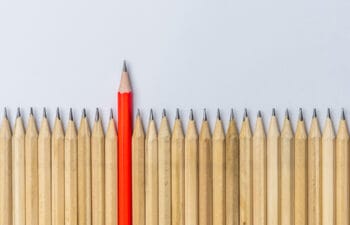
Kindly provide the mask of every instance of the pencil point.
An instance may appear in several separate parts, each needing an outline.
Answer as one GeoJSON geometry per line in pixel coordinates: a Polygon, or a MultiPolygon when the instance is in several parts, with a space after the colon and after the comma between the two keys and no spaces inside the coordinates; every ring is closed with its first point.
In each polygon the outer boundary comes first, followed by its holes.
{"type": "Polygon", "coordinates": [[[289,111],[290,110],[286,109],[285,116],[287,120],[290,120],[289,111]]]}
{"type": "Polygon", "coordinates": [[[217,120],[221,120],[221,118],[220,109],[217,109],[217,120]]]}
{"type": "Polygon", "coordinates": [[[162,112],[162,117],[166,117],[166,110],[164,108],[162,112]]]}
{"type": "Polygon", "coordinates": [[[33,110],[32,106],[31,108],[30,106],[30,115],[33,116],[34,115],[33,110]]]}
{"type": "Polygon", "coordinates": [[[347,119],[345,117],[345,112],[344,108],[342,108],[342,112],[341,119],[343,120],[347,119]]]}
{"type": "Polygon", "coordinates": [[[95,117],[95,121],[98,121],[100,119],[99,110],[100,109],[96,108],[95,117]]]}
{"type": "Polygon", "coordinates": [[[126,60],[123,60],[123,72],[127,72],[127,69],[126,60]]]}
{"type": "Polygon", "coordinates": [[[313,110],[313,118],[316,118],[317,116],[317,112],[315,107],[313,110]]]}
{"type": "Polygon", "coordinates": [[[180,119],[180,115],[179,108],[177,108],[176,111],[176,115],[175,119],[178,120],[180,119]]]}
{"type": "Polygon", "coordinates": [[[73,115],[72,108],[70,108],[69,113],[69,120],[72,121],[73,121],[73,115]]]}
{"type": "Polygon", "coordinates": [[[194,110],[190,109],[190,113],[189,118],[190,120],[194,120],[193,111],[194,110]]]}
{"type": "Polygon", "coordinates": [[[17,109],[17,117],[16,115],[17,118],[21,117],[21,111],[19,106],[17,109]]]}
{"type": "Polygon", "coordinates": [[[275,108],[273,108],[272,111],[272,116],[275,117],[276,115],[275,108]]]}
{"type": "Polygon", "coordinates": [[[7,119],[8,119],[7,110],[5,106],[4,108],[4,118],[7,119]]]}
{"type": "Polygon", "coordinates": [[[302,108],[299,108],[299,120],[302,121],[304,120],[303,115],[302,108]]]}
{"type": "Polygon", "coordinates": [[[149,121],[150,120],[151,122],[154,118],[153,114],[153,110],[151,108],[150,113],[149,121]]]}
{"type": "Polygon", "coordinates": [[[45,106],[43,109],[43,117],[46,118],[47,118],[47,114],[45,106]]]}
{"type": "Polygon", "coordinates": [[[259,118],[261,118],[262,117],[261,112],[259,109],[257,116],[259,118]]]}
{"type": "Polygon", "coordinates": [[[331,118],[331,112],[329,107],[327,110],[327,116],[330,120],[331,118]]]}
{"type": "MultiPolygon", "coordinates": [[[[110,112],[109,120],[110,118],[110,120],[114,119],[113,114],[113,109],[111,107],[110,112]]],[[[139,113],[139,110],[138,111],[139,113]]]]}
{"type": "Polygon", "coordinates": [[[60,120],[61,120],[60,111],[59,112],[59,107],[57,107],[56,112],[56,118],[60,120]]]}
{"type": "Polygon", "coordinates": [[[244,119],[247,118],[248,118],[248,113],[247,108],[245,108],[244,113],[244,119]]]}
{"type": "Polygon", "coordinates": [[[234,120],[234,116],[233,109],[231,107],[230,114],[230,121],[234,120]]]}
{"type": "Polygon", "coordinates": [[[206,108],[204,108],[203,111],[203,121],[207,121],[207,115],[206,108]]]}
{"type": "Polygon", "coordinates": [[[87,109],[83,108],[82,113],[82,117],[85,118],[86,118],[86,110],[87,109]]]}
{"type": "Polygon", "coordinates": [[[139,117],[140,117],[140,113],[141,115],[140,110],[138,107],[136,116],[139,117]]]}

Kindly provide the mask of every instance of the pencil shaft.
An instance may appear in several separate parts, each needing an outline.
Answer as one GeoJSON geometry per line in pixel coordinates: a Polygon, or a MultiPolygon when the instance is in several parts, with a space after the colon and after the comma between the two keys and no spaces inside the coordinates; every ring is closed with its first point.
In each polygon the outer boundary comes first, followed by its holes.
{"type": "MultiPolygon", "coordinates": [[[[117,168],[117,136],[115,124],[112,117],[109,122],[106,134],[105,141],[105,177],[106,181],[105,194],[105,202],[106,200],[105,206],[105,212],[106,224],[111,225],[117,225],[117,197],[118,199],[117,192],[117,172],[116,174],[117,168]]],[[[133,222],[136,224],[144,225],[136,220],[133,222]]],[[[140,200],[138,204],[143,204],[140,200]]],[[[136,207],[138,205],[133,205],[136,207]]]]}
{"type": "Polygon", "coordinates": [[[236,124],[234,119],[229,122],[228,129],[226,135],[226,225],[239,225],[239,139],[236,124]]]}
{"type": "Polygon", "coordinates": [[[171,187],[172,195],[172,225],[185,225],[185,182],[184,149],[184,136],[182,128],[181,121],[177,119],[174,124],[172,139],[171,154],[171,162],[172,172],[171,176],[172,180],[171,182],[172,188],[171,187]]]}
{"type": "Polygon", "coordinates": [[[211,225],[213,221],[213,205],[212,196],[213,198],[212,162],[213,155],[212,148],[212,138],[210,132],[209,125],[208,121],[204,120],[202,124],[199,136],[198,165],[198,177],[199,181],[198,190],[199,197],[198,201],[199,203],[198,207],[199,220],[199,224],[204,225],[211,225]]]}
{"type": "Polygon", "coordinates": [[[0,224],[12,224],[12,147],[11,140],[12,136],[9,121],[4,116],[0,129],[0,224]]]}
{"type": "Polygon", "coordinates": [[[26,193],[26,225],[37,225],[38,223],[38,180],[38,134],[35,122],[33,115],[30,115],[28,123],[27,131],[25,137],[25,168],[26,166],[25,172],[26,176],[25,177],[26,183],[25,187],[26,193]]]}
{"type": "Polygon", "coordinates": [[[78,149],[77,145],[77,135],[75,125],[73,120],[69,120],[66,131],[65,140],[65,172],[65,225],[78,225],[78,186],[77,182],[78,178],[77,173],[78,164],[77,157],[77,153],[78,149]]]}

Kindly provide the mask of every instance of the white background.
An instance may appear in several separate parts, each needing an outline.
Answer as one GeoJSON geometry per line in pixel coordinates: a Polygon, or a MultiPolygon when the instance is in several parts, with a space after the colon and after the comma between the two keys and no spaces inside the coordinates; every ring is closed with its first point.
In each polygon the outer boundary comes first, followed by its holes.
{"type": "Polygon", "coordinates": [[[162,107],[167,109],[172,125],[176,106],[181,108],[182,115],[187,120],[189,109],[194,107],[196,119],[200,119],[204,106],[208,111],[212,125],[218,107],[222,110],[223,118],[227,120],[230,107],[234,108],[237,119],[241,122],[243,110],[246,106],[254,122],[257,110],[262,109],[266,124],[269,119],[272,107],[276,107],[281,121],[285,109],[289,107],[293,121],[297,119],[298,108],[303,107],[308,122],[313,108],[317,107],[322,125],[326,114],[326,108],[330,106],[337,125],[341,107],[345,107],[348,115],[350,110],[350,2],[346,0],[209,0],[179,0],[175,1],[157,0],[56,0],[0,0],[0,106],[8,107],[13,122],[16,107],[21,106],[26,120],[30,105],[34,107],[37,115],[41,113],[41,107],[46,106],[52,121],[56,106],[61,107],[64,120],[67,120],[68,107],[73,107],[76,118],[80,117],[81,109],[87,106],[89,117],[93,117],[95,106],[103,109],[105,121],[109,107],[115,108],[115,95],[119,82],[122,60],[127,59],[135,95],[135,108],[140,108],[144,118],[148,117],[149,108],[153,108],[159,122],[162,107]]]}

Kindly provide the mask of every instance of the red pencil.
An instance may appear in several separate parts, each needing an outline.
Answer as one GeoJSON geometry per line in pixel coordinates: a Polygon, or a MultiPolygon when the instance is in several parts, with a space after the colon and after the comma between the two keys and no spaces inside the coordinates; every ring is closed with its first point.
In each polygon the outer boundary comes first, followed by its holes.
{"type": "Polygon", "coordinates": [[[132,157],[131,152],[132,119],[132,92],[128,73],[125,61],[124,60],[123,72],[122,72],[118,95],[118,162],[118,166],[117,170],[118,176],[118,225],[132,225],[132,165],[131,161],[132,157]]]}

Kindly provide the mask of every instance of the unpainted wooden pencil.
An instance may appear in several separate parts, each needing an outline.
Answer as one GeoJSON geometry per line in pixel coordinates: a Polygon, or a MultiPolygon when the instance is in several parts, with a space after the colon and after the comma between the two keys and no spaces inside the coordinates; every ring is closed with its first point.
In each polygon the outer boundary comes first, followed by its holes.
{"type": "Polygon", "coordinates": [[[7,224],[12,225],[12,142],[11,144],[12,135],[10,125],[8,120],[7,113],[6,109],[4,109],[4,114],[0,128],[0,187],[0,224],[7,224]]]}
{"type": "Polygon", "coordinates": [[[305,122],[303,116],[301,108],[295,134],[294,162],[294,179],[293,177],[294,185],[294,224],[303,225],[308,225],[308,206],[307,202],[308,198],[307,192],[308,180],[308,170],[307,172],[308,166],[308,138],[305,126],[305,122]]]}
{"type": "Polygon", "coordinates": [[[19,107],[18,107],[16,122],[15,120],[14,130],[12,138],[12,189],[13,211],[12,213],[13,217],[13,225],[21,225],[25,224],[25,132],[21,115],[19,107]]]}
{"type": "Polygon", "coordinates": [[[65,152],[64,157],[65,155],[65,197],[64,195],[65,203],[65,225],[78,225],[78,188],[77,179],[78,181],[77,170],[78,166],[77,156],[78,147],[77,140],[77,135],[75,123],[73,119],[73,114],[72,109],[70,109],[68,122],[66,130],[65,139],[65,144],[64,148],[65,152]]]}
{"type": "Polygon", "coordinates": [[[198,135],[195,122],[193,116],[193,111],[191,110],[185,138],[185,224],[198,225],[198,166],[198,135]]]}
{"type": "Polygon", "coordinates": [[[198,196],[199,194],[198,202],[198,206],[199,224],[204,225],[211,225],[213,222],[213,190],[212,159],[213,155],[212,148],[212,138],[207,117],[206,111],[204,108],[202,124],[200,129],[199,138],[199,142],[198,147],[199,145],[198,156],[198,183],[199,181],[198,190],[198,196]]]}
{"type": "Polygon", "coordinates": [[[78,159],[77,157],[78,163],[78,223],[80,225],[91,225],[92,221],[91,214],[92,216],[91,205],[91,152],[90,139],[91,135],[85,109],[83,111],[78,132],[78,159]]]}
{"type": "Polygon", "coordinates": [[[322,145],[321,140],[321,134],[316,113],[316,110],[314,110],[313,118],[312,118],[309,136],[308,139],[308,199],[308,224],[317,225],[321,225],[321,196],[322,198],[321,191],[321,149],[322,145]]]}
{"type": "Polygon", "coordinates": [[[280,151],[281,157],[281,161],[280,165],[281,170],[280,175],[280,198],[281,202],[280,209],[280,225],[294,225],[294,220],[293,216],[294,214],[293,210],[294,204],[294,175],[293,171],[294,165],[294,136],[291,123],[288,112],[287,110],[281,133],[281,147],[280,151]]]}
{"type": "Polygon", "coordinates": [[[181,121],[180,116],[179,109],[177,109],[176,114],[176,118],[174,124],[172,135],[171,144],[172,142],[171,149],[171,166],[172,170],[171,177],[172,181],[171,182],[172,188],[171,186],[172,196],[172,225],[185,225],[185,179],[184,148],[185,150],[184,143],[184,135],[181,121]]]}
{"type": "Polygon", "coordinates": [[[64,224],[65,218],[65,208],[64,204],[65,188],[65,174],[64,161],[65,157],[64,152],[64,131],[61,120],[60,116],[59,109],[57,109],[55,122],[52,133],[52,193],[52,225],[60,225],[64,224]]]}
{"type": "Polygon", "coordinates": [[[162,121],[161,119],[160,127],[158,135],[158,164],[159,186],[159,224],[166,225],[171,225],[171,134],[165,110],[163,110],[162,121]]]}
{"type": "Polygon", "coordinates": [[[239,225],[239,136],[237,128],[236,122],[233,115],[233,110],[231,109],[230,119],[229,122],[226,134],[226,225],[239,225]]]}
{"type": "Polygon", "coordinates": [[[266,151],[267,178],[267,224],[272,225],[278,225],[280,220],[279,216],[280,206],[280,186],[279,188],[280,180],[280,133],[277,119],[275,113],[275,109],[273,109],[272,116],[271,118],[267,135],[267,153],[266,151]]]}
{"type": "Polygon", "coordinates": [[[33,114],[33,110],[31,107],[28,122],[27,131],[25,137],[25,177],[26,183],[25,181],[26,199],[25,203],[26,205],[26,225],[37,225],[38,223],[38,190],[38,135],[35,118],[33,114]]]}
{"type": "Polygon", "coordinates": [[[105,164],[105,156],[104,152],[105,148],[105,138],[101,118],[99,114],[99,109],[96,109],[95,120],[93,127],[91,138],[91,157],[92,161],[91,166],[92,175],[91,173],[92,183],[92,225],[105,225],[105,175],[104,170],[105,164]]]}
{"type": "Polygon", "coordinates": [[[146,193],[145,224],[148,225],[158,225],[159,214],[159,210],[158,206],[159,204],[158,199],[159,201],[158,194],[158,143],[156,127],[154,119],[152,110],[151,109],[150,116],[145,142],[145,195],[146,193]]]}
{"type": "Polygon", "coordinates": [[[330,113],[330,109],[328,109],[328,113],[323,131],[322,138],[321,167],[322,195],[321,199],[322,199],[321,207],[322,211],[322,225],[334,225],[335,221],[335,190],[334,186],[335,182],[335,166],[334,162],[335,158],[335,135],[331,118],[330,113]]]}
{"type": "Polygon", "coordinates": [[[219,110],[218,109],[217,117],[214,129],[213,136],[213,148],[212,152],[213,156],[213,164],[212,168],[213,178],[213,225],[217,225],[226,224],[226,184],[225,180],[226,176],[226,163],[225,138],[225,134],[219,110]]]}
{"type": "Polygon", "coordinates": [[[344,111],[343,110],[337,133],[336,140],[336,145],[335,158],[336,172],[335,176],[336,180],[335,185],[336,189],[335,190],[336,195],[335,204],[336,202],[335,209],[336,225],[349,225],[349,212],[350,208],[349,197],[349,140],[349,134],[346,120],[344,111]]]}
{"type": "Polygon", "coordinates": [[[240,206],[239,216],[240,220],[239,225],[253,225],[253,195],[252,184],[253,186],[252,155],[253,148],[252,143],[252,134],[250,126],[250,122],[246,110],[243,121],[239,138],[239,199],[239,208],[240,206]]]}
{"type": "Polygon", "coordinates": [[[263,122],[260,111],[259,111],[256,122],[256,125],[253,136],[253,225],[267,225],[266,210],[267,203],[266,200],[266,137],[264,129],[263,122]]]}
{"type": "MultiPolygon", "coordinates": [[[[117,197],[118,199],[117,192],[117,172],[116,174],[117,166],[117,135],[116,128],[113,116],[113,112],[111,109],[109,120],[105,137],[105,177],[106,181],[105,194],[106,198],[105,199],[105,212],[106,224],[111,225],[117,225],[117,197]]],[[[133,205],[133,208],[138,207],[138,204],[142,204],[141,198],[137,205],[133,205]]],[[[136,220],[133,222],[136,224],[144,225],[144,223],[140,223],[136,220]]]]}
{"type": "Polygon", "coordinates": [[[38,142],[38,173],[39,195],[39,225],[51,225],[52,221],[52,212],[51,183],[51,135],[48,120],[47,120],[45,108],[44,109],[44,113],[39,131],[38,142]]]}

